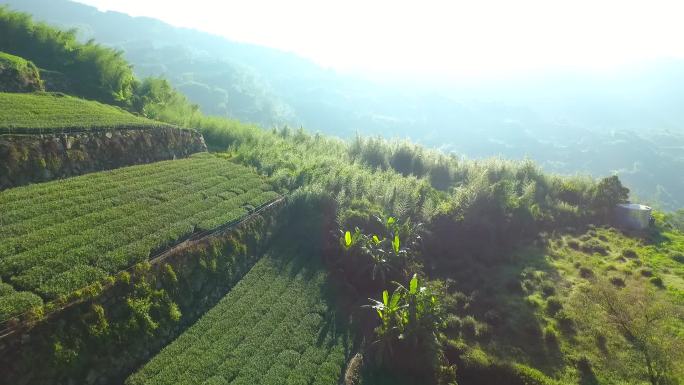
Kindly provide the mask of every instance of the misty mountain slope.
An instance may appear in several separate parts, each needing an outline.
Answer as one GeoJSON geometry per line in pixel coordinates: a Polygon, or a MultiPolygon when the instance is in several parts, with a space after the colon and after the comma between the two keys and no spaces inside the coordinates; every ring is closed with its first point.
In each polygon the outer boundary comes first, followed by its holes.
{"type": "Polygon", "coordinates": [[[230,117],[267,126],[287,124],[344,137],[351,137],[357,133],[409,139],[471,158],[498,156],[519,159],[528,157],[542,164],[546,170],[565,174],[620,175],[637,198],[665,209],[681,208],[684,193],[684,179],[682,175],[681,137],[684,125],[684,65],[676,60],[651,63],[608,74],[573,73],[543,74],[514,81],[500,81],[474,85],[422,85],[414,79],[393,83],[378,83],[333,72],[297,55],[265,47],[236,42],[202,32],[174,27],[157,20],[114,12],[100,12],[96,8],[64,0],[0,0],[0,4],[31,13],[38,19],[64,27],[77,27],[83,39],[94,38],[99,42],[122,49],[139,76],[163,76],[184,93],[206,113],[230,117]]]}

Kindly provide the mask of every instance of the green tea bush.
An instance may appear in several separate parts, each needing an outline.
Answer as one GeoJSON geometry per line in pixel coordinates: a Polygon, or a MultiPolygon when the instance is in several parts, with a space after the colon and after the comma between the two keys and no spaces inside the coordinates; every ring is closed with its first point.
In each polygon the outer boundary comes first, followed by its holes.
{"type": "Polygon", "coordinates": [[[30,292],[13,292],[11,293],[0,296],[0,321],[4,321],[19,314],[27,311],[34,307],[40,307],[43,303],[42,299],[38,296],[30,292]]]}

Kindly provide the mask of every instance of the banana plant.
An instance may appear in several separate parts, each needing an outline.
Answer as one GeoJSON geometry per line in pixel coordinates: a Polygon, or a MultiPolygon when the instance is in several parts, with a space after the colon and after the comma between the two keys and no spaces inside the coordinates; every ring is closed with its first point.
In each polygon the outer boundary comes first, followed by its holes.
{"type": "Polygon", "coordinates": [[[401,335],[400,324],[401,326],[402,310],[407,306],[401,303],[402,295],[397,289],[390,295],[388,291],[384,290],[382,294],[382,301],[369,298],[372,304],[365,306],[370,307],[376,311],[381,323],[376,331],[377,339],[370,345],[376,350],[376,361],[380,366],[387,359],[392,357],[394,353],[393,347],[396,339],[401,335]]]}
{"type": "Polygon", "coordinates": [[[348,250],[355,246],[359,244],[363,237],[361,233],[359,228],[355,228],[353,233],[349,231],[344,231],[340,239],[340,243],[345,250],[348,250]]]}
{"type": "Polygon", "coordinates": [[[377,354],[381,361],[392,355],[396,344],[401,343],[412,348],[418,348],[423,343],[436,343],[438,330],[443,325],[441,309],[437,297],[431,290],[424,286],[420,286],[418,277],[415,273],[408,284],[408,288],[398,283],[394,292],[390,296],[388,291],[384,289],[382,301],[369,299],[372,303],[371,307],[376,310],[381,324],[376,330],[376,340],[372,343],[378,350],[377,354]]]}

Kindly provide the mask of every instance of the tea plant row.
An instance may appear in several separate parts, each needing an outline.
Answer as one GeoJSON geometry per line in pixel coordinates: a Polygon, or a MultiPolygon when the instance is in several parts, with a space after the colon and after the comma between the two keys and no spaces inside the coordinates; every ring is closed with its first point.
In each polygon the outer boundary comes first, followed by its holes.
{"type": "Polygon", "coordinates": [[[280,259],[264,256],[236,287],[199,321],[127,380],[127,385],[198,384],[291,384],[333,384],[337,383],[347,357],[344,334],[339,334],[330,316],[330,312],[321,293],[325,276],[322,272],[303,269],[302,258],[293,258],[286,264],[280,259]]]}
{"type": "Polygon", "coordinates": [[[128,128],[145,128],[169,126],[169,125],[136,116],[116,107],[60,94],[42,93],[24,94],[0,93],[0,134],[12,133],[17,134],[32,134],[61,132],[71,130],[107,129],[128,128]]]}
{"type": "Polygon", "coordinates": [[[209,230],[241,218],[256,208],[277,198],[268,181],[242,166],[204,153],[184,160],[168,161],[92,174],[70,179],[12,189],[0,193],[0,277],[15,290],[29,292],[46,299],[52,299],[65,295],[116,272],[148,258],[152,252],[162,249],[198,231],[209,230]]]}

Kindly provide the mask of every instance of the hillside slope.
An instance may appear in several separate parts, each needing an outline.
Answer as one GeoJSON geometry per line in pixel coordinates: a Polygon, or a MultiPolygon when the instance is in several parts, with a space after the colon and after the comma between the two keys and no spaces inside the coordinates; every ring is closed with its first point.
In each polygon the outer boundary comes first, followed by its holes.
{"type": "Polygon", "coordinates": [[[139,75],[165,77],[191,97],[205,112],[270,126],[284,123],[347,138],[353,137],[356,133],[404,138],[473,158],[496,156],[515,159],[532,158],[547,171],[569,175],[590,174],[596,178],[617,173],[639,199],[667,210],[681,208],[684,193],[684,179],[670,177],[684,166],[681,155],[684,118],[677,107],[682,101],[682,62],[674,61],[653,63],[608,76],[573,72],[535,76],[515,81],[492,82],[481,86],[416,86],[415,82],[379,83],[334,72],[293,54],[254,45],[239,43],[201,32],[178,28],[150,18],[134,18],[118,12],[101,12],[93,7],[64,0],[2,0],[13,8],[30,12],[38,18],[65,28],[79,27],[81,40],[93,38],[110,46],[123,49],[139,75]],[[554,89],[552,98],[547,89],[554,89]]]}

